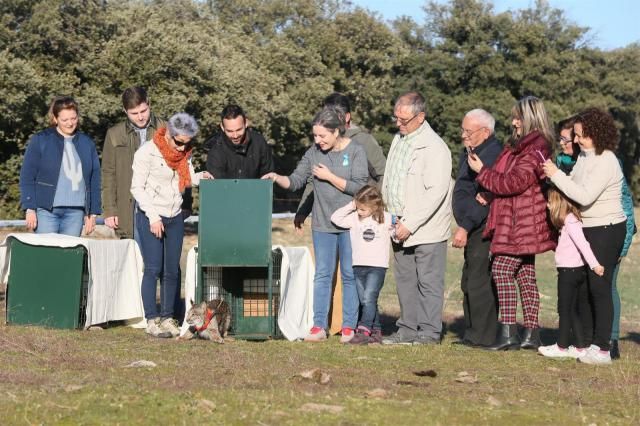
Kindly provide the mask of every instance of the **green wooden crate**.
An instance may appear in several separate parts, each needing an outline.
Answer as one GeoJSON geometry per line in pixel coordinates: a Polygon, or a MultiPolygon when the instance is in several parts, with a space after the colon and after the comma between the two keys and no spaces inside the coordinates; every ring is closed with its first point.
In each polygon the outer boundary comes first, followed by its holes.
{"type": "Polygon", "coordinates": [[[16,239],[11,239],[10,244],[11,249],[10,272],[7,289],[6,320],[8,324],[28,324],[67,329],[75,329],[84,327],[86,319],[87,290],[88,286],[87,255],[85,247],[64,248],[29,245],[16,239]]]}
{"type": "Polygon", "coordinates": [[[199,243],[197,261],[198,267],[196,294],[196,302],[221,298],[228,302],[232,310],[232,324],[230,334],[242,339],[267,339],[281,336],[277,323],[277,316],[279,301],[279,285],[281,252],[272,255],[271,244],[272,198],[273,190],[272,182],[267,180],[221,180],[201,181],[200,192],[199,243]]]}

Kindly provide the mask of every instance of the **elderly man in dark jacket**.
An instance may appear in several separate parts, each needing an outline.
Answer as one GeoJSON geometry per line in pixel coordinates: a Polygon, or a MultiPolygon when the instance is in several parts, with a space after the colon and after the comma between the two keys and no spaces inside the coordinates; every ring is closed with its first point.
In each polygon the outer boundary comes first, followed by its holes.
{"type": "Polygon", "coordinates": [[[495,119],[487,111],[480,109],[473,109],[466,114],[462,122],[461,135],[465,150],[461,153],[458,172],[453,194],[453,213],[458,226],[453,238],[452,246],[464,249],[464,262],[461,281],[461,288],[464,296],[463,303],[465,326],[463,339],[456,343],[472,346],[488,346],[494,342],[497,325],[497,300],[492,282],[489,254],[490,241],[482,236],[485,227],[489,206],[476,199],[483,189],[475,180],[477,174],[468,167],[467,156],[471,152],[480,157],[486,166],[491,166],[502,150],[502,146],[495,137],[494,132],[495,119]]]}
{"type": "Polygon", "coordinates": [[[208,148],[208,153],[206,165],[208,171],[216,179],[257,179],[270,172],[274,172],[274,164],[271,149],[262,135],[248,126],[248,122],[245,114],[241,107],[232,104],[226,106],[221,113],[221,130],[205,143],[205,149],[208,148]]]}

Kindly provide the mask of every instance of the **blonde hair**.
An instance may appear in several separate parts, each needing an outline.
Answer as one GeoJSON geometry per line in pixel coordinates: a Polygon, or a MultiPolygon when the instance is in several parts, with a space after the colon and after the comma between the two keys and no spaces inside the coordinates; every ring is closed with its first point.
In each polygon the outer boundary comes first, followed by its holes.
{"type": "Polygon", "coordinates": [[[362,205],[372,210],[372,216],[375,221],[381,224],[384,223],[384,204],[380,190],[376,187],[371,185],[365,185],[355,194],[354,199],[355,203],[362,205]]]}
{"type": "Polygon", "coordinates": [[[533,96],[527,96],[520,99],[513,107],[511,111],[512,118],[520,119],[522,123],[521,134],[518,136],[515,128],[510,139],[511,144],[515,144],[522,138],[532,132],[538,130],[546,140],[550,147],[553,147],[556,139],[555,133],[552,126],[547,112],[542,101],[538,98],[533,96]]]}
{"type": "Polygon", "coordinates": [[[579,220],[581,220],[581,216],[580,211],[577,205],[558,190],[554,188],[550,188],[547,193],[548,197],[548,205],[551,223],[559,230],[563,227],[567,215],[571,213],[579,220]]]}

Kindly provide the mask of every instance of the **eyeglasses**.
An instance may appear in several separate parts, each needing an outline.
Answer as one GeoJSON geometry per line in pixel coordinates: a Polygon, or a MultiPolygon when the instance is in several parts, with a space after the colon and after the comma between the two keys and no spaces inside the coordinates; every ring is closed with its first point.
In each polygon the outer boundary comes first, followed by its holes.
{"type": "Polygon", "coordinates": [[[172,135],[172,139],[175,145],[179,147],[181,147],[189,144],[190,142],[191,144],[191,139],[185,142],[177,140],[174,135],[173,137],[172,135]]]}
{"type": "Polygon", "coordinates": [[[408,119],[403,119],[396,116],[395,115],[391,117],[392,122],[397,123],[398,123],[403,126],[405,126],[408,124],[417,117],[420,113],[418,113],[408,119]]]}
{"type": "Polygon", "coordinates": [[[561,136],[559,141],[560,145],[564,145],[568,143],[571,143],[571,139],[566,138],[561,136]]]}
{"type": "Polygon", "coordinates": [[[477,129],[472,131],[467,129],[461,128],[460,131],[462,136],[465,137],[470,137],[477,132],[483,129],[485,129],[485,127],[481,127],[477,129]]]}

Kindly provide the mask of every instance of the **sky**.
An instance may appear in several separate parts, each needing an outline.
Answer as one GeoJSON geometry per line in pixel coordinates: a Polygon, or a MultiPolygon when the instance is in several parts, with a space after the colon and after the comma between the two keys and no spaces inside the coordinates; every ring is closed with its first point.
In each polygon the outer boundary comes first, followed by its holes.
{"type": "MultiPolygon", "coordinates": [[[[578,26],[592,28],[588,38],[594,46],[607,50],[623,47],[634,42],[640,42],[640,0],[549,0],[550,6],[564,11],[567,18],[578,26]]],[[[428,2],[424,0],[351,0],[354,5],[361,6],[380,13],[385,20],[391,20],[398,16],[405,15],[411,16],[416,22],[420,23],[424,21],[425,16],[422,6],[428,2]]],[[[526,8],[535,5],[535,0],[492,0],[494,11],[498,13],[508,10],[514,10],[526,8]]]]}

